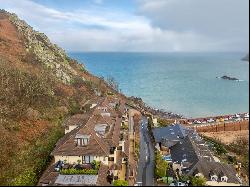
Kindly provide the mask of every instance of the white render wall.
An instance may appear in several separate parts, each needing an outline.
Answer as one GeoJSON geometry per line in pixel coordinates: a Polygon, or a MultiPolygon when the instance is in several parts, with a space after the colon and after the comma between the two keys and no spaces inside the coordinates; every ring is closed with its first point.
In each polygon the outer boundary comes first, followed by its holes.
{"type": "Polygon", "coordinates": [[[65,134],[69,133],[70,132],[76,128],[77,128],[77,125],[71,125],[73,126],[69,126],[67,130],[65,127],[65,134]]]}
{"type": "MultiPolygon", "coordinates": [[[[54,156],[55,160],[55,163],[59,161],[60,160],[62,161],[67,160],[67,163],[71,164],[75,164],[79,163],[76,161],[81,160],[81,163],[79,164],[82,164],[82,156],[54,156]]],[[[98,156],[94,156],[94,160],[99,161],[101,161],[104,165],[108,165],[108,157],[98,156]]]]}

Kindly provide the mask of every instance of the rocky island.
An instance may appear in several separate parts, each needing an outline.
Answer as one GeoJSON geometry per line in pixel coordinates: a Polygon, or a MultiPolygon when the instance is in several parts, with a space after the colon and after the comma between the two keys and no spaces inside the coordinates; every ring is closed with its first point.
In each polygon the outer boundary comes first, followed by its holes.
{"type": "Polygon", "coordinates": [[[248,54],[243,58],[241,59],[244,61],[248,61],[249,63],[249,54],[248,54]]]}
{"type": "Polygon", "coordinates": [[[229,80],[234,81],[241,81],[239,79],[232,77],[230,77],[226,75],[225,75],[221,77],[216,77],[219,79],[229,80]]]}

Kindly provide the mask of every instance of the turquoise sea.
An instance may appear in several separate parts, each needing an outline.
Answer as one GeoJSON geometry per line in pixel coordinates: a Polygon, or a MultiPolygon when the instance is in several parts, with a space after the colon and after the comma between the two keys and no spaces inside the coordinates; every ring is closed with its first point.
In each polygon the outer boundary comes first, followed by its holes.
{"type": "Polygon", "coordinates": [[[87,70],[99,77],[113,76],[119,82],[122,92],[128,96],[135,96],[140,97],[149,105],[156,108],[162,109],[183,115],[187,117],[203,117],[224,114],[231,114],[249,111],[249,62],[239,60],[246,54],[240,53],[71,53],[70,56],[85,64],[87,70]],[[241,80],[240,82],[216,79],[226,74],[231,77],[235,77],[241,80]]]}

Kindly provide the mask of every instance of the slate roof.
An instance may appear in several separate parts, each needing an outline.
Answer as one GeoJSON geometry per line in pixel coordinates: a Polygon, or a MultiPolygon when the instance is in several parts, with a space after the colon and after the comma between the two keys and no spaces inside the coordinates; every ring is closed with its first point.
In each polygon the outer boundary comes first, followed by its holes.
{"type": "MultiPolygon", "coordinates": [[[[188,174],[190,175],[194,175],[198,173],[196,172],[202,173],[207,179],[211,179],[210,178],[209,174],[211,171],[219,177],[223,177],[220,175],[224,175],[228,177],[228,183],[232,183],[239,184],[241,183],[240,179],[236,176],[236,171],[233,165],[226,164],[218,162],[208,162],[208,161],[204,159],[200,159],[196,164],[190,171],[188,174]]],[[[220,180],[220,178],[217,179],[220,180]]]]}
{"type": "Polygon", "coordinates": [[[195,150],[191,141],[191,137],[189,136],[188,136],[180,142],[175,145],[174,146],[170,148],[171,152],[171,157],[173,162],[177,162],[180,163],[185,159],[187,160],[186,165],[190,165],[188,166],[193,167],[199,160],[198,155],[197,155],[195,150]]]}
{"type": "Polygon", "coordinates": [[[159,128],[155,128],[153,129],[153,133],[155,140],[157,143],[162,142],[162,139],[167,139],[171,141],[179,140],[180,137],[181,138],[185,138],[187,136],[186,129],[186,128],[178,124],[174,125],[172,125],[167,127],[159,128]],[[179,136],[179,138],[178,137],[176,136],[179,136]]]}
{"type": "Polygon", "coordinates": [[[191,133],[190,134],[191,130],[188,135],[183,139],[179,139],[181,140],[176,144],[170,148],[171,152],[171,157],[174,163],[175,162],[182,163],[183,167],[184,167],[182,171],[185,174],[194,176],[194,175],[198,173],[202,173],[209,181],[210,179],[209,174],[211,171],[219,177],[220,176],[224,174],[228,177],[228,182],[231,183],[235,183],[239,185],[240,181],[238,177],[236,177],[236,171],[233,166],[234,165],[224,164],[219,162],[215,162],[214,157],[213,159],[213,154],[208,147],[203,139],[198,136],[196,132],[191,133]]]}

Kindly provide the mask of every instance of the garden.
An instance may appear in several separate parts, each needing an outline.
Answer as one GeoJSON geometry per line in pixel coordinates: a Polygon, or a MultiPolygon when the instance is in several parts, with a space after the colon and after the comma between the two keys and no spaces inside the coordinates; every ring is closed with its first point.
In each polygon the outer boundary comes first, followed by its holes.
{"type": "Polygon", "coordinates": [[[100,162],[95,160],[90,164],[84,164],[82,165],[78,163],[77,165],[72,165],[66,164],[60,169],[59,173],[62,175],[98,175],[98,173],[100,166],[100,162]]]}

